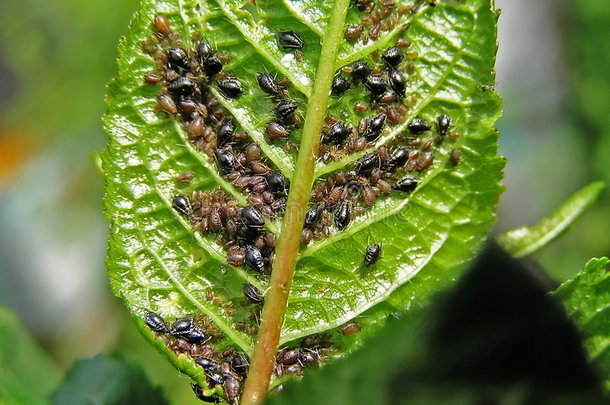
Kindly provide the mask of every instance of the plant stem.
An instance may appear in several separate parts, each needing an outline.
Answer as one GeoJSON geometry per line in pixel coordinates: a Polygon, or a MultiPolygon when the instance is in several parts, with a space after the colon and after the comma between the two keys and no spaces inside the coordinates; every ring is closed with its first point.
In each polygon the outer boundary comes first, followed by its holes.
{"type": "Polygon", "coordinates": [[[299,248],[304,219],[310,197],[313,182],[315,162],[319,147],[322,127],[328,105],[330,89],[339,47],[341,43],[346,15],[350,0],[339,0],[335,3],[323,42],[314,88],[308,103],[299,154],[288,198],[286,211],[277,245],[276,253],[268,292],[265,297],[261,324],[252,356],[250,371],[244,387],[241,405],[261,405],[265,399],[274,367],[278,344],[286,310],[287,302],[299,248]]]}

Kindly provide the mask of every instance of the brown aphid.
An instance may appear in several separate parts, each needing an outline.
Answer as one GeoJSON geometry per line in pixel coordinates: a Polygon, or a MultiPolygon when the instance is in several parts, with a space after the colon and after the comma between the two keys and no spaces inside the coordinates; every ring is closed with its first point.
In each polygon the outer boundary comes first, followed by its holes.
{"type": "Polygon", "coordinates": [[[222,220],[219,209],[217,208],[213,208],[209,215],[209,225],[210,229],[214,232],[219,232],[222,228],[223,225],[222,220]]]}
{"type": "Polygon", "coordinates": [[[334,177],[334,180],[336,184],[341,185],[345,184],[347,181],[347,177],[345,172],[337,172],[334,177]]]}
{"type": "Polygon", "coordinates": [[[176,105],[172,99],[172,98],[165,94],[160,94],[158,97],[158,101],[157,108],[161,109],[162,110],[171,115],[173,115],[177,114],[177,109],[176,105]]]}
{"type": "Polygon", "coordinates": [[[232,376],[228,376],[225,380],[223,384],[223,389],[226,396],[228,402],[232,404],[237,404],[238,399],[241,391],[241,382],[236,378],[232,376]]]}
{"type": "Polygon", "coordinates": [[[250,164],[251,169],[254,174],[263,175],[268,173],[272,170],[268,166],[260,161],[252,161],[250,164]]]}
{"type": "Polygon", "coordinates": [[[354,107],[355,111],[360,112],[364,112],[368,110],[368,107],[362,103],[358,102],[354,105],[354,107]]]}
{"type": "Polygon", "coordinates": [[[396,47],[402,49],[408,48],[411,44],[411,42],[404,38],[399,38],[396,42],[396,47]]]}
{"type": "Polygon", "coordinates": [[[274,197],[272,193],[268,191],[266,191],[261,194],[263,199],[266,204],[270,204],[274,201],[274,197]]]}
{"type": "Polygon", "coordinates": [[[433,142],[429,140],[430,141],[426,141],[422,146],[422,151],[427,151],[432,147],[433,143],[433,142]]]}
{"type": "Polygon", "coordinates": [[[371,39],[375,40],[378,39],[379,36],[381,31],[381,26],[378,24],[376,24],[370,29],[368,35],[371,39]]]}
{"type": "Polygon", "coordinates": [[[402,6],[397,9],[398,13],[402,15],[407,14],[411,12],[412,12],[413,7],[411,6],[402,6]]]}
{"type": "Polygon", "coordinates": [[[306,229],[303,229],[301,237],[301,244],[305,245],[306,246],[310,243],[313,238],[313,233],[310,229],[304,228],[306,229]]]}
{"type": "Polygon", "coordinates": [[[284,139],[288,137],[289,136],[289,132],[288,131],[285,127],[280,124],[276,122],[271,122],[267,125],[266,130],[266,132],[269,136],[270,138],[275,139],[284,139]]]}
{"type": "Polygon", "coordinates": [[[302,51],[298,50],[297,49],[294,53],[295,60],[298,62],[300,62],[302,61],[304,56],[302,51]]]}
{"type": "Polygon", "coordinates": [[[193,179],[193,173],[189,171],[183,173],[176,178],[176,180],[182,183],[190,183],[193,179]]]}
{"type": "Polygon", "coordinates": [[[186,128],[188,134],[191,139],[193,139],[204,135],[205,126],[204,121],[202,117],[198,117],[193,120],[184,124],[186,128]]]}
{"type": "Polygon", "coordinates": [[[220,61],[224,64],[227,64],[231,59],[230,55],[223,53],[224,54],[220,54],[217,56],[220,61]]]}
{"type": "Polygon", "coordinates": [[[375,194],[370,186],[367,185],[363,187],[362,193],[362,197],[364,202],[366,206],[371,206],[375,203],[376,199],[376,195],[375,194]]]}
{"type": "Polygon", "coordinates": [[[269,232],[268,231],[265,235],[265,242],[266,246],[270,248],[274,248],[276,243],[276,239],[274,234],[269,232]]]}
{"type": "Polygon", "coordinates": [[[261,158],[261,152],[260,148],[257,144],[254,143],[248,144],[245,149],[245,155],[246,159],[250,162],[258,160],[261,158]]]}
{"type": "Polygon", "coordinates": [[[377,168],[373,170],[370,177],[370,181],[372,184],[376,184],[383,176],[383,171],[377,168]]]}
{"type": "Polygon", "coordinates": [[[227,232],[231,235],[235,235],[237,232],[237,224],[232,220],[227,220],[225,225],[227,229],[227,232]]]}
{"type": "Polygon", "coordinates": [[[351,321],[342,326],[341,325],[340,331],[343,335],[348,336],[353,335],[357,333],[361,330],[361,328],[356,322],[352,321],[351,321]]]}
{"type": "Polygon", "coordinates": [[[180,77],[178,73],[175,70],[171,69],[167,69],[165,72],[165,79],[169,82],[171,82],[179,78],[180,77]]]}
{"type": "Polygon", "coordinates": [[[326,199],[326,205],[328,206],[332,206],[336,204],[341,198],[343,195],[344,187],[334,187],[328,194],[327,198],[326,199]]]}
{"type": "Polygon", "coordinates": [[[419,150],[412,150],[408,152],[410,153],[409,154],[408,159],[410,160],[414,160],[418,159],[418,158],[420,154],[419,150]]]}
{"type": "Polygon", "coordinates": [[[262,206],[265,204],[263,199],[262,196],[254,194],[252,194],[248,196],[248,202],[252,205],[258,208],[261,206],[262,206]]]}
{"type": "Polygon", "coordinates": [[[435,156],[434,152],[425,152],[420,158],[417,162],[417,167],[416,169],[421,172],[422,171],[426,170],[428,168],[433,164],[435,156]]]}
{"type": "Polygon", "coordinates": [[[390,91],[386,91],[386,92],[382,94],[378,101],[382,104],[389,104],[394,103],[397,99],[396,95],[394,92],[390,91]]]}
{"type": "Polygon", "coordinates": [[[462,153],[461,152],[459,149],[453,149],[450,154],[450,160],[453,166],[457,166],[459,163],[460,162],[462,153]]]}
{"type": "Polygon", "coordinates": [[[391,106],[387,108],[386,114],[388,122],[392,124],[396,124],[400,123],[404,121],[404,118],[399,112],[396,108],[391,106]]]}
{"type": "Polygon", "coordinates": [[[391,185],[385,181],[383,180],[378,180],[377,182],[377,186],[382,193],[389,193],[391,190],[391,185]]]}
{"type": "Polygon", "coordinates": [[[363,29],[363,27],[359,25],[348,25],[345,32],[345,39],[349,41],[353,42],[359,39],[362,33],[363,29]]]}
{"type": "Polygon", "coordinates": [[[165,35],[169,34],[171,32],[171,28],[170,24],[168,20],[164,15],[158,14],[154,16],[154,23],[155,27],[160,34],[165,35]]]}
{"type": "Polygon", "coordinates": [[[156,74],[152,73],[149,73],[145,75],[144,78],[145,83],[150,84],[156,84],[162,81],[162,77],[156,74]]]}

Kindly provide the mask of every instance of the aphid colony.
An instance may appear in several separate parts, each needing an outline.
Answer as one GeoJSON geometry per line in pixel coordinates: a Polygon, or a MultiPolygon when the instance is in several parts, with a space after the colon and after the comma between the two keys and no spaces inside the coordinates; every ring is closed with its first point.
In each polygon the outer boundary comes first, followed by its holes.
{"type": "Polygon", "coordinates": [[[354,24],[347,26],[344,33],[345,39],[350,42],[360,42],[365,43],[378,39],[382,33],[393,30],[400,22],[402,16],[406,14],[417,12],[419,6],[398,6],[395,0],[382,0],[378,2],[371,0],[356,0],[355,4],[360,11],[363,12],[360,25],[354,24]]]}
{"type": "MultiPolygon", "coordinates": [[[[179,354],[183,353],[193,358],[197,364],[203,368],[208,385],[212,388],[218,385],[222,386],[227,400],[231,403],[235,403],[241,391],[242,383],[246,376],[249,365],[248,358],[245,353],[237,351],[230,347],[220,353],[215,349],[211,343],[222,335],[208,319],[201,316],[181,318],[169,323],[164,320],[161,315],[147,310],[143,318],[147,326],[165,339],[169,348],[179,354]]],[[[199,399],[209,402],[218,402],[218,396],[205,396],[201,388],[193,384],[193,389],[199,399]]]]}
{"type": "MultiPolygon", "coordinates": [[[[209,88],[214,87],[227,99],[239,98],[245,92],[242,83],[237,77],[222,71],[230,56],[217,53],[212,45],[202,39],[191,49],[185,48],[165,17],[157,15],[154,20],[157,33],[144,43],[144,49],[155,57],[158,73],[147,73],[143,79],[147,84],[162,84],[157,107],[182,122],[190,142],[214,161],[221,175],[246,194],[248,205],[242,205],[219,188],[174,195],[172,202],[173,209],[191,223],[193,231],[206,235],[217,234],[216,241],[227,250],[227,264],[238,267],[243,266],[260,275],[267,276],[274,260],[275,235],[265,230],[265,218],[276,218],[285,208],[289,185],[287,179],[263,156],[259,147],[222,107],[209,88]]],[[[392,142],[362,156],[344,171],[338,171],[314,184],[301,238],[305,246],[314,239],[328,236],[333,228],[340,231],[348,227],[354,217],[361,215],[382,195],[392,192],[412,193],[420,182],[411,172],[423,172],[434,163],[435,156],[431,148],[447,137],[454,137],[451,118],[444,114],[437,116],[434,125],[417,117],[407,124],[408,133],[397,136],[392,142]],[[433,140],[422,140],[422,136],[434,130],[438,136],[433,140]]],[[[387,126],[402,123],[410,105],[405,99],[409,66],[406,74],[401,64],[404,58],[403,50],[411,44],[402,38],[381,54],[383,67],[370,67],[362,60],[340,69],[332,83],[331,92],[334,97],[340,97],[360,86],[370,94],[370,103],[358,102],[354,107],[358,112],[376,111],[360,121],[356,128],[334,117],[327,117],[324,123],[320,159],[324,163],[370,147],[389,130],[387,126]]],[[[172,350],[190,355],[203,368],[209,387],[222,386],[227,400],[232,404],[238,400],[248,367],[247,356],[230,348],[219,354],[211,344],[221,333],[203,317],[177,319],[169,325],[160,315],[147,311],[145,323],[165,339],[172,350]]],[[[266,125],[265,131],[270,140],[285,139],[300,125],[297,100],[291,99],[287,80],[278,80],[270,73],[258,73],[256,79],[260,88],[274,103],[275,119],[266,125]]],[[[415,8],[397,6],[392,0],[384,0],[379,8],[373,0],[356,0],[357,7],[369,14],[361,19],[363,24],[371,26],[365,34],[361,26],[348,26],[345,35],[349,41],[376,39],[382,31],[392,30],[402,14],[413,12],[415,8]]],[[[326,359],[333,348],[327,337],[313,336],[304,339],[298,347],[284,348],[277,353],[275,371],[276,376],[299,373],[303,368],[317,365],[326,359]]],[[[252,335],[257,333],[259,311],[264,302],[263,294],[252,284],[243,284],[244,301],[255,307],[249,322],[236,322],[236,328],[252,335]]],[[[279,47],[300,54],[304,41],[293,31],[282,31],[277,36],[279,47]]],[[[363,254],[363,266],[373,266],[381,257],[381,245],[373,242],[363,254]]],[[[206,396],[204,388],[194,385],[193,390],[198,398],[206,402],[218,402],[218,396],[206,396]]],[[[339,329],[346,337],[360,331],[358,323],[350,322],[339,329]]],[[[188,185],[193,179],[193,173],[185,172],[175,180],[188,185]]],[[[457,166],[461,156],[459,149],[453,149],[448,160],[457,166]]]]}

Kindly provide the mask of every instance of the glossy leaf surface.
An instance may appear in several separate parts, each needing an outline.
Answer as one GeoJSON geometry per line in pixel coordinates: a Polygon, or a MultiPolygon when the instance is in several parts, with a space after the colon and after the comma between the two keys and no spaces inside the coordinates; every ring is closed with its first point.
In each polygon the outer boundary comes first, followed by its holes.
{"type": "MultiPolygon", "coordinates": [[[[155,32],[152,22],[156,13],[165,15],[187,49],[193,47],[203,37],[230,60],[223,69],[241,80],[245,92],[237,99],[226,98],[213,84],[209,87],[222,106],[261,149],[268,163],[290,179],[300,174],[294,172],[298,150],[286,142],[269,142],[264,128],[272,118],[274,103],[258,88],[256,73],[267,72],[288,78],[291,97],[299,103],[297,114],[303,115],[315,82],[322,37],[328,24],[330,2],[256,1],[256,8],[245,2],[229,0],[185,1],[178,2],[145,0],[119,46],[118,77],[109,84],[104,124],[111,140],[101,157],[107,181],[105,207],[111,225],[107,266],[113,290],[140,319],[148,308],[170,319],[201,313],[210,319],[223,336],[214,344],[220,349],[230,345],[250,354],[254,338],[235,326],[248,318],[241,284],[248,282],[265,291],[266,279],[245,268],[227,265],[225,250],[214,236],[191,231],[191,224],[172,208],[172,196],[218,187],[244,205],[248,196],[237,189],[217,170],[215,162],[192,145],[181,122],[155,108],[160,86],[143,84],[144,74],[156,71],[154,58],[141,46],[155,32]],[[305,42],[301,55],[280,49],[277,39],[278,31],[294,31],[305,42]],[[186,171],[193,173],[193,181],[185,185],[175,179],[186,171]],[[235,311],[228,311],[229,300],[235,311]]],[[[421,184],[410,194],[394,191],[380,198],[342,231],[331,225],[329,234],[300,249],[280,344],[316,333],[331,331],[339,353],[353,349],[363,335],[374,333],[388,313],[424,306],[434,292],[451,285],[475,254],[495,219],[493,211],[502,188],[498,184],[505,161],[497,156],[497,135],[493,126],[500,113],[500,98],[486,87],[494,83],[493,68],[496,50],[496,12],[489,0],[465,2],[441,1],[434,8],[423,2],[410,12],[396,13],[397,22],[377,38],[341,44],[335,66],[337,70],[358,60],[384,68],[377,56],[403,36],[412,44],[405,52],[409,73],[405,99],[408,106],[402,118],[363,150],[339,156],[337,160],[317,163],[315,175],[319,182],[339,170],[354,171],[354,161],[384,145],[394,146],[410,135],[406,126],[416,117],[433,124],[441,113],[452,117],[451,135],[439,142],[434,129],[422,136],[422,142],[429,141],[435,154],[433,165],[417,174],[421,184]],[[371,267],[363,266],[363,256],[368,243],[381,243],[382,257],[371,267]],[[346,337],[332,330],[355,317],[363,327],[363,333],[346,337]],[[453,150],[462,152],[459,161],[449,159],[453,150]]],[[[353,89],[340,98],[332,97],[327,113],[357,128],[359,120],[375,114],[374,106],[360,113],[354,109],[354,103],[371,99],[361,85],[353,84],[353,89]]],[[[181,370],[203,385],[203,373],[190,357],[176,355],[138,319],[144,334],[181,370]]],[[[347,23],[357,23],[364,14],[352,5],[347,14],[347,23]]],[[[278,233],[282,215],[266,224],[269,231],[278,233]]],[[[291,144],[300,141],[300,128],[289,134],[291,144]]]]}

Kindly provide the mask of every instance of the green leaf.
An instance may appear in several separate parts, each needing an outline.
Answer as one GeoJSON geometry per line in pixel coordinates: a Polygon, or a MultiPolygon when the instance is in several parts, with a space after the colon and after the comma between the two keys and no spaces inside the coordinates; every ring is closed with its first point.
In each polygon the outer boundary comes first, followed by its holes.
{"type": "Polygon", "coordinates": [[[567,312],[576,325],[581,329],[585,336],[584,346],[591,362],[596,365],[604,377],[606,390],[610,391],[610,315],[609,311],[610,305],[610,277],[607,270],[610,259],[603,257],[589,260],[586,264],[584,269],[577,274],[574,278],[563,283],[554,293],[562,302],[567,312]]]}
{"type": "Polygon", "coordinates": [[[538,224],[530,227],[525,226],[505,232],[497,237],[498,243],[515,257],[523,257],[531,254],[541,249],[563,234],[569,226],[575,222],[585,211],[595,203],[602,192],[605,188],[605,182],[594,182],[579,190],[554,211],[550,217],[542,219],[538,224]]]}
{"type": "Polygon", "coordinates": [[[145,374],[141,369],[130,364],[116,356],[99,355],[91,359],[78,360],[67,374],[65,380],[53,395],[51,402],[55,405],[90,404],[105,405],[120,405],[124,404],[143,405],[165,405],[169,403],[159,388],[151,385],[145,374]]]}
{"type": "MultiPolygon", "coordinates": [[[[241,322],[251,322],[241,287],[246,281],[266,291],[267,280],[246,268],[227,265],[226,252],[214,234],[194,232],[189,222],[172,208],[172,196],[217,187],[243,205],[249,195],[237,189],[217,170],[215,162],[191,143],[181,121],[155,109],[156,97],[163,87],[143,84],[144,74],[156,71],[154,59],[141,45],[154,34],[153,17],[159,13],[165,15],[187,49],[193,47],[202,36],[230,60],[223,69],[241,80],[245,92],[237,100],[224,97],[213,83],[208,90],[218,98],[221,106],[261,149],[268,164],[292,180],[291,194],[310,194],[305,178],[313,173],[294,172],[300,157],[292,143],[316,141],[299,128],[294,130],[287,141],[268,142],[264,128],[273,118],[273,103],[258,87],[255,74],[266,71],[290,79],[290,97],[299,103],[298,115],[319,118],[318,99],[310,99],[316,91],[329,94],[330,77],[318,78],[322,40],[337,23],[330,20],[331,3],[319,1],[256,1],[256,8],[237,0],[182,1],[172,2],[145,0],[119,45],[118,78],[109,83],[104,124],[111,139],[101,157],[107,183],[104,209],[111,224],[107,266],[113,292],[124,300],[144,334],[180,370],[205,386],[202,369],[188,356],[176,356],[166,345],[172,339],[153,334],[140,320],[148,308],[170,320],[187,315],[203,314],[219,331],[214,347],[219,351],[230,345],[251,355],[254,337],[236,326],[241,322]],[[278,48],[277,31],[296,31],[303,39],[302,57],[278,48]],[[182,184],[175,179],[187,170],[195,175],[192,183],[182,184]]],[[[421,145],[430,140],[435,155],[434,164],[416,175],[421,182],[412,194],[393,192],[381,197],[342,232],[331,226],[328,238],[321,237],[299,251],[293,279],[279,344],[285,344],[309,335],[331,331],[336,357],[355,348],[362,338],[375,333],[389,313],[425,306],[435,292],[451,285],[472,259],[495,220],[493,212],[502,188],[498,184],[505,161],[497,155],[497,134],[493,126],[500,114],[499,95],[481,89],[494,83],[497,13],[489,0],[477,0],[466,3],[451,1],[438,2],[434,7],[423,1],[412,13],[394,14],[398,20],[376,40],[340,43],[335,60],[322,60],[337,70],[360,59],[373,66],[378,55],[403,36],[411,42],[404,65],[410,70],[405,99],[408,106],[400,123],[388,124],[389,130],[364,149],[315,166],[314,187],[341,170],[354,170],[354,161],[384,145],[393,146],[413,140],[406,127],[416,116],[432,124],[441,113],[452,118],[452,135],[438,143],[435,129],[421,136],[421,145]],[[382,258],[370,267],[363,266],[363,253],[369,243],[382,243],[382,258]],[[358,335],[344,336],[335,329],[355,317],[363,329],[358,335]],[[463,153],[458,165],[451,164],[450,155],[454,149],[463,153]]],[[[331,97],[327,113],[357,128],[359,120],[377,113],[371,104],[366,112],[356,112],[353,104],[371,99],[360,84],[352,83],[352,90],[340,98],[331,97]]],[[[300,233],[302,223],[282,223],[282,217],[267,220],[266,229],[282,239],[278,228],[300,233]]],[[[350,6],[345,20],[349,23],[360,21],[363,13],[350,6]]],[[[311,127],[312,120],[306,119],[303,128],[311,127]]],[[[276,264],[284,259],[275,255],[276,264]]]]}
{"type": "Polygon", "coordinates": [[[48,356],[31,337],[17,318],[10,310],[0,306],[0,401],[3,405],[22,404],[29,404],[36,405],[49,403],[46,399],[49,393],[55,388],[60,376],[57,367],[48,356]]]}

